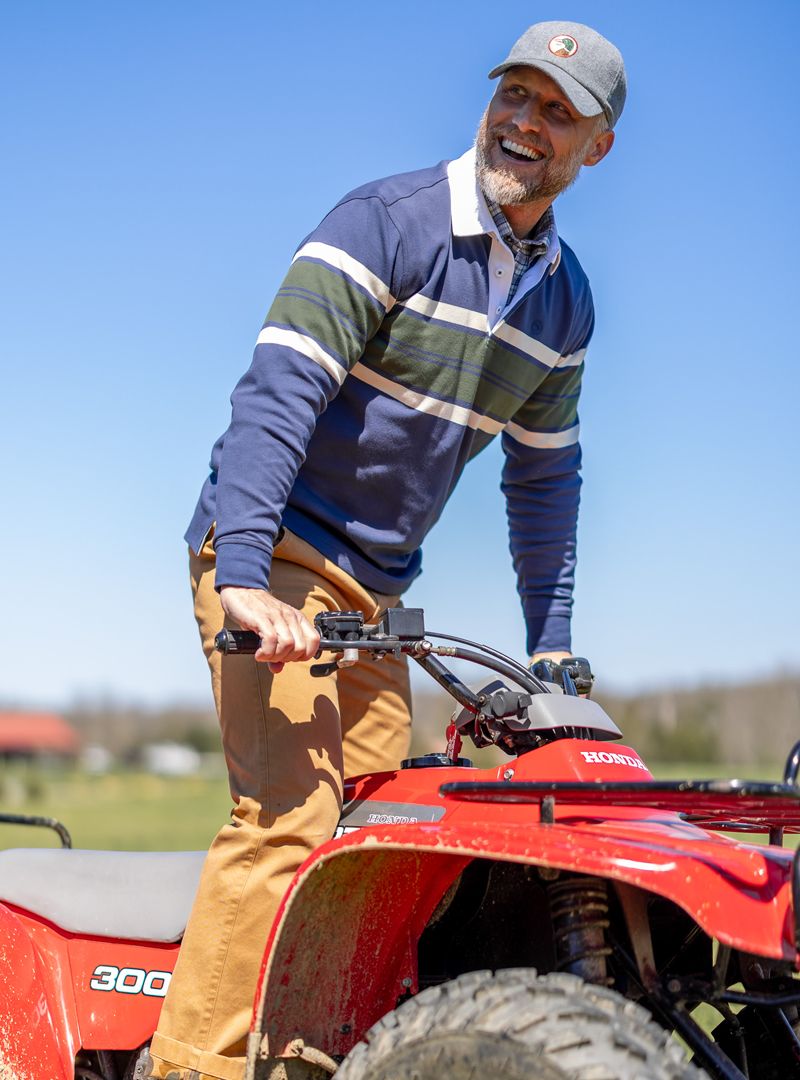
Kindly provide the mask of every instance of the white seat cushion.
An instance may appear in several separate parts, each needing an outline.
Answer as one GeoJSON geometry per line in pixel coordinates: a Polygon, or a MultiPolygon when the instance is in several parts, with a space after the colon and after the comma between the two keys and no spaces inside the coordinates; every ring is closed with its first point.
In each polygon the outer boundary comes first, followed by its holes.
{"type": "Polygon", "coordinates": [[[70,933],[174,943],[182,938],[197,888],[206,852],[125,852],[61,849],[10,849],[0,851],[0,899],[44,918],[70,933]]]}

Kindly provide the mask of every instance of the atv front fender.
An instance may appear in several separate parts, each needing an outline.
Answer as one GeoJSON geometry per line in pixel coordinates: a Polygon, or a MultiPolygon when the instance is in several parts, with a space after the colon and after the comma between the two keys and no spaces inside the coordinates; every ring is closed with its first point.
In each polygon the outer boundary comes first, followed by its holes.
{"type": "Polygon", "coordinates": [[[46,982],[39,957],[21,921],[6,907],[0,904],[0,1076],[5,1080],[28,1080],[45,1077],[49,1080],[71,1080],[75,1072],[71,1046],[59,1046],[56,1032],[60,1027],[51,1012],[51,1004],[46,991],[46,982]]]}
{"type": "Polygon", "coordinates": [[[629,883],[673,901],[689,914],[707,934],[732,947],[763,956],[798,962],[793,940],[790,895],[791,852],[737,843],[683,822],[674,814],[642,810],[638,820],[628,812],[624,819],[550,824],[502,825],[484,821],[478,831],[473,822],[365,828],[323,846],[301,867],[277,917],[262,968],[248,1050],[248,1077],[252,1077],[256,1057],[300,1054],[304,1044],[330,1054],[346,1054],[373,1023],[388,1011],[405,990],[417,990],[416,947],[420,935],[445,889],[472,858],[548,866],[629,883]]]}

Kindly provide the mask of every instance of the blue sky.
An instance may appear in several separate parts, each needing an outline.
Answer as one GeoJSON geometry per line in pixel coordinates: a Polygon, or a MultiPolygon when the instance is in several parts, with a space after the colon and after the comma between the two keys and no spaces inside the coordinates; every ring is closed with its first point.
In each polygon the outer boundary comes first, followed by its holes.
{"type": "MultiPolygon", "coordinates": [[[[800,10],[795,0],[634,2],[600,0],[488,9],[472,0],[457,5],[410,2],[280,5],[250,2],[16,2],[0,8],[0,100],[3,104],[0,408],[5,456],[0,701],[60,703],[105,694],[151,702],[208,699],[207,679],[190,610],[183,534],[206,470],[211,444],[228,422],[230,390],[248,364],[257,332],[296,245],[344,193],[370,178],[426,166],[467,149],[491,91],[486,73],[533,20],[563,18],[590,23],[620,46],[628,66],[629,100],[612,154],[555,204],[560,232],[576,250],[593,284],[598,317],[581,408],[585,465],[573,642],[607,686],[634,687],[749,677],[800,663],[794,403],[800,390],[797,359],[796,60],[800,10]]],[[[495,445],[473,462],[424,549],[424,572],[406,600],[427,609],[429,626],[484,640],[521,655],[523,628],[508,553],[495,445]]]]}

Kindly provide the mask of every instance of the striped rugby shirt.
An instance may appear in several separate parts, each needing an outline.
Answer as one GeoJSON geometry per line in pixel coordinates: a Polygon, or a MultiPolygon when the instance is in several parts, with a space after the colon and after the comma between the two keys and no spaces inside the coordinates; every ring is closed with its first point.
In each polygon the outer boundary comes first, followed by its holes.
{"type": "MultiPolygon", "coordinates": [[[[197,552],[215,519],[216,584],[267,588],[274,539],[282,523],[373,591],[401,594],[421,571],[421,541],[436,522],[466,463],[500,433],[506,457],[502,485],[507,500],[511,549],[527,624],[529,651],[568,649],[579,489],[578,400],[584,353],[594,325],[590,285],[572,251],[550,229],[546,250],[525,273],[511,302],[506,304],[515,258],[502,240],[475,179],[474,149],[458,160],[368,184],[347,195],[300,246],[258,337],[251,366],[233,392],[231,426],[213,448],[211,468],[186,539],[197,552]]],[[[479,506],[465,529],[480,528],[479,506]]]]}

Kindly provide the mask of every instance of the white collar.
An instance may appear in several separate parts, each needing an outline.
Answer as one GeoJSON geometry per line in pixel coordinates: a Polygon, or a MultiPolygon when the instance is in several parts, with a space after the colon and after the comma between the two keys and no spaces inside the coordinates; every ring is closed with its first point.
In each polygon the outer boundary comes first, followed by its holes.
{"type": "Polygon", "coordinates": [[[450,186],[452,231],[454,236],[470,236],[491,233],[499,238],[493,219],[477,181],[475,159],[475,149],[473,145],[465,154],[449,163],[447,169],[450,186]]]}

